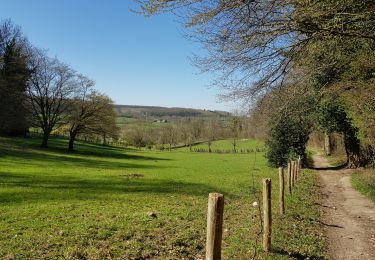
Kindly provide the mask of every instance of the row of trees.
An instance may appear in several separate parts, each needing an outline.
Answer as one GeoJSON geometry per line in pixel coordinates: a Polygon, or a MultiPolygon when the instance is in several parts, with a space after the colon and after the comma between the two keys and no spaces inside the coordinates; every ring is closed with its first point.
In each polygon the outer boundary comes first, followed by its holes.
{"type": "Polygon", "coordinates": [[[170,149],[178,145],[188,146],[192,150],[192,145],[199,142],[206,142],[208,152],[212,152],[211,146],[213,141],[220,139],[229,138],[232,140],[233,150],[236,150],[237,141],[239,138],[248,137],[249,133],[247,130],[245,120],[236,117],[228,121],[223,121],[218,118],[208,119],[210,120],[196,119],[188,119],[166,124],[157,128],[152,128],[146,123],[141,122],[132,126],[127,126],[123,133],[123,138],[128,144],[139,148],[142,147],[150,147],[157,146],[161,149],[165,148],[170,149]]]}
{"type": "Polygon", "coordinates": [[[104,94],[97,92],[94,88],[94,82],[86,76],[78,73],[69,66],[56,58],[52,58],[47,55],[46,51],[33,47],[23,35],[19,27],[8,20],[1,22],[0,27],[0,106],[0,134],[7,135],[14,135],[27,134],[29,127],[41,129],[43,133],[42,147],[47,147],[49,138],[52,132],[63,127],[69,134],[69,150],[73,151],[77,135],[90,134],[106,135],[110,137],[117,135],[118,130],[115,123],[115,114],[112,100],[104,94]]]}
{"type": "Polygon", "coordinates": [[[318,129],[327,133],[339,132],[344,135],[349,167],[355,167],[367,164],[374,157],[373,150],[375,143],[375,108],[373,96],[375,89],[375,21],[374,17],[375,7],[373,0],[356,1],[352,0],[313,1],[297,0],[254,0],[250,1],[180,0],[138,0],[142,11],[146,16],[164,12],[177,12],[189,29],[189,36],[201,42],[207,51],[207,55],[195,59],[197,64],[204,71],[213,71],[220,76],[213,83],[227,90],[225,98],[244,101],[248,103],[256,104],[252,112],[256,122],[265,130],[269,151],[267,155],[270,163],[276,167],[285,164],[288,158],[298,155],[305,156],[306,143],[311,132],[318,129]]]}

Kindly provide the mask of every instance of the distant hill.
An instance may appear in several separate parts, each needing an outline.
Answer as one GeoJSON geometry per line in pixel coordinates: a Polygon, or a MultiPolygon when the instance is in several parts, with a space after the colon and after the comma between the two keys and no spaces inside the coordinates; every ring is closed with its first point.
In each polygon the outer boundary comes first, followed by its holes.
{"type": "Polygon", "coordinates": [[[124,105],[115,105],[115,109],[118,114],[118,116],[122,117],[137,118],[159,118],[182,117],[228,117],[232,115],[228,112],[222,111],[216,111],[200,109],[186,108],[173,107],[169,108],[168,107],[148,106],[124,105]]]}

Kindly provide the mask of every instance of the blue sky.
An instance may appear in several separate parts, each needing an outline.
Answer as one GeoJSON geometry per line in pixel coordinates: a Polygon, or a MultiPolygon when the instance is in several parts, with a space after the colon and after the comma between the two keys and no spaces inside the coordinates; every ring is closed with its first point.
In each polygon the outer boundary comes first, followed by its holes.
{"type": "Polygon", "coordinates": [[[230,111],[234,106],[227,103],[219,103],[216,96],[221,89],[209,88],[210,75],[203,75],[192,65],[188,58],[193,53],[202,52],[197,45],[185,39],[182,33],[182,26],[178,23],[173,15],[162,15],[149,18],[130,12],[130,8],[136,7],[132,0],[0,0],[0,19],[10,18],[15,23],[20,25],[32,44],[38,47],[49,50],[50,56],[56,56],[61,60],[69,64],[75,69],[95,80],[97,89],[107,94],[118,104],[173,106],[224,110],[230,111]]]}

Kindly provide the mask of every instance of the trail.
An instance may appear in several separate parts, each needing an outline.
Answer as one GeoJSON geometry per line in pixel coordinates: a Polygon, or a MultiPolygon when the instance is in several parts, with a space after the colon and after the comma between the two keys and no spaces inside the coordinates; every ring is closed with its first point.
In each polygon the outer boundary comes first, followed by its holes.
{"type": "Polygon", "coordinates": [[[348,169],[336,169],[332,168],[324,157],[318,154],[314,158],[314,166],[319,170],[319,180],[323,197],[320,203],[324,211],[322,221],[327,239],[328,248],[327,248],[329,259],[375,259],[375,206],[373,202],[354,189],[351,184],[351,176],[352,170],[348,169]]]}

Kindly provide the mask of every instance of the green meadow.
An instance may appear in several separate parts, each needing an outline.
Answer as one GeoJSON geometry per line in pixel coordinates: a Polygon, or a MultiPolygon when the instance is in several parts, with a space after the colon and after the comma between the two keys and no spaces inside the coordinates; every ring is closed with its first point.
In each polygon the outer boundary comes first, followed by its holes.
{"type": "MultiPolygon", "coordinates": [[[[321,258],[324,243],[320,230],[318,206],[313,203],[318,197],[314,184],[316,176],[313,171],[305,170],[292,195],[286,195],[286,215],[278,214],[278,170],[268,167],[263,153],[237,154],[190,153],[186,148],[169,151],[127,149],[78,142],[74,153],[66,152],[67,141],[63,139],[51,139],[49,149],[39,148],[40,139],[34,138],[0,138],[0,257],[19,259],[49,259],[53,258],[72,259],[204,259],[207,200],[209,192],[219,192],[225,195],[223,246],[223,259],[249,259],[255,255],[260,258],[283,259],[300,257],[321,258]],[[261,180],[266,177],[272,178],[273,228],[272,252],[266,256],[261,249],[260,223],[259,208],[252,205],[261,195],[261,180]]],[[[215,147],[232,149],[230,141],[217,141],[215,147]]],[[[262,144],[254,140],[247,140],[243,146],[255,148],[262,144]]]]}

